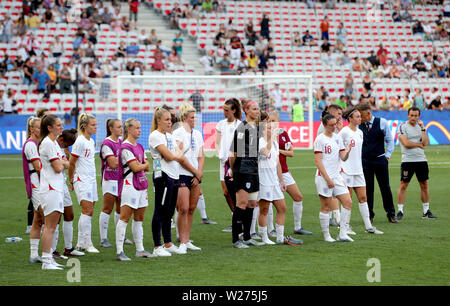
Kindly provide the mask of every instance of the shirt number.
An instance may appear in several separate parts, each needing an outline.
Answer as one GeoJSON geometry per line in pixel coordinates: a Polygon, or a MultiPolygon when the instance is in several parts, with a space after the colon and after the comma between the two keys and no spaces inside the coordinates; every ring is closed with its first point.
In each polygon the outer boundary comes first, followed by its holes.
{"type": "Polygon", "coordinates": [[[331,146],[328,145],[324,147],[325,151],[324,149],[325,153],[326,154],[331,154],[332,150],[331,146]]]}

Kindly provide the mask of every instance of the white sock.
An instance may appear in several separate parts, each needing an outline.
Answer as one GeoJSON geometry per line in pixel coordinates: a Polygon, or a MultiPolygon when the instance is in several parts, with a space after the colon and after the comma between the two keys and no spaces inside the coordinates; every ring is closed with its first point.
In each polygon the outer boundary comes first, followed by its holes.
{"type": "Polygon", "coordinates": [[[321,229],[323,233],[325,238],[330,237],[329,228],[330,213],[324,213],[320,212],[319,214],[319,218],[321,229]]]}
{"type": "Polygon", "coordinates": [[[197,207],[197,208],[199,211],[202,219],[207,219],[206,209],[205,202],[203,194],[201,195],[200,195],[198,200],[197,207]]]}
{"type": "Polygon", "coordinates": [[[114,212],[114,223],[116,228],[117,226],[117,224],[120,218],[120,214],[119,214],[116,212],[114,212]]]}
{"type": "Polygon", "coordinates": [[[362,217],[365,227],[365,229],[368,229],[372,227],[372,225],[370,221],[370,216],[367,202],[363,202],[365,203],[359,203],[359,207],[360,213],[362,217]]]}
{"type": "Polygon", "coordinates": [[[259,206],[256,206],[253,211],[252,223],[251,224],[250,234],[256,233],[256,225],[259,215],[259,210],[260,212],[259,206]]]}
{"type": "Polygon", "coordinates": [[[268,238],[267,226],[261,227],[263,226],[259,226],[258,229],[259,232],[261,236],[262,240],[262,241],[266,241],[270,238],[268,238]]]}
{"type": "Polygon", "coordinates": [[[57,247],[59,236],[59,228],[58,230],[59,225],[60,224],[58,224],[54,232],[52,246],[52,250],[55,251],[57,247]]]}
{"type": "Polygon", "coordinates": [[[341,219],[341,211],[340,213],[339,209],[335,210],[332,211],[332,212],[334,216],[334,218],[337,224],[340,225],[341,219]]]}
{"type": "Polygon", "coordinates": [[[398,211],[403,213],[403,210],[404,204],[398,204],[398,211]]]}
{"type": "Polygon", "coordinates": [[[424,215],[429,209],[429,205],[430,207],[429,203],[422,203],[423,205],[423,211],[424,215]]]}
{"type": "Polygon", "coordinates": [[[117,221],[116,232],[116,242],[117,254],[120,254],[122,251],[123,253],[123,246],[125,238],[126,229],[127,227],[127,223],[119,219],[118,223],[117,221]]]}
{"type": "Polygon", "coordinates": [[[142,251],[144,250],[143,243],[143,226],[142,221],[134,221],[133,219],[132,224],[132,229],[133,237],[137,251],[142,251]]]}
{"type": "Polygon", "coordinates": [[[39,245],[40,239],[30,239],[30,257],[34,258],[40,256],[38,255],[39,245]]]}
{"type": "Polygon", "coordinates": [[[63,232],[65,247],[66,249],[70,249],[72,248],[73,240],[73,221],[63,221],[63,232]]]}
{"type": "Polygon", "coordinates": [[[298,202],[294,201],[293,203],[293,207],[294,225],[294,229],[297,230],[301,229],[302,225],[301,227],[302,212],[303,210],[302,201],[298,202]]]}
{"type": "Polygon", "coordinates": [[[339,236],[342,237],[346,236],[347,234],[347,229],[349,225],[350,216],[351,214],[351,210],[345,209],[347,208],[342,207],[341,214],[341,219],[339,236]]]}
{"type": "Polygon", "coordinates": [[[77,243],[77,247],[84,248],[85,246],[84,237],[83,233],[84,229],[83,227],[84,225],[83,219],[83,214],[81,214],[78,223],[78,228],[77,243]]]}
{"type": "Polygon", "coordinates": [[[280,225],[276,223],[275,227],[276,227],[277,238],[277,242],[283,242],[284,240],[284,225],[280,225]]]}
{"type": "Polygon", "coordinates": [[[274,230],[273,221],[273,212],[272,203],[270,203],[269,208],[269,210],[267,216],[267,228],[268,232],[272,232],[274,230]]]}
{"type": "Polygon", "coordinates": [[[99,218],[99,222],[100,236],[101,240],[107,239],[108,226],[110,217],[110,215],[103,212],[101,212],[99,218]]]}
{"type": "Polygon", "coordinates": [[[47,264],[51,264],[52,263],[52,259],[53,259],[52,253],[48,253],[42,252],[42,258],[41,256],[43,263],[47,264]]]}
{"type": "Polygon", "coordinates": [[[94,245],[92,244],[91,235],[92,229],[92,225],[91,221],[92,217],[86,215],[85,221],[85,234],[87,245],[88,246],[94,245]]]}

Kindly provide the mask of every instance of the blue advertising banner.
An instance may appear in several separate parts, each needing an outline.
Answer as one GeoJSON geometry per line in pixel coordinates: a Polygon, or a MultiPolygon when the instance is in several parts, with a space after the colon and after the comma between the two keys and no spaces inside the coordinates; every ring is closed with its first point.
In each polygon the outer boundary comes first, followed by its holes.
{"type": "MultiPolygon", "coordinates": [[[[16,154],[21,153],[22,146],[26,139],[26,122],[29,116],[23,115],[4,115],[0,117],[0,154],[16,154]]],[[[450,111],[447,110],[443,111],[425,111],[421,114],[421,118],[427,130],[431,145],[450,144],[450,111]]],[[[374,111],[373,115],[377,117],[382,117],[388,120],[393,137],[396,139],[397,146],[398,142],[397,130],[399,125],[407,120],[407,111],[374,111]]],[[[221,114],[215,113],[202,113],[202,123],[216,122],[217,118],[221,118],[221,114]]],[[[111,114],[98,114],[97,116],[99,123],[98,137],[103,138],[100,130],[103,131],[106,118],[112,117],[111,114]]],[[[147,150],[149,129],[143,129],[143,134],[141,135],[142,143],[147,150]]],[[[285,112],[280,114],[281,121],[290,121],[289,117],[289,113],[285,112]]],[[[64,128],[68,128],[75,127],[74,122],[69,124],[63,120],[64,128]]],[[[320,121],[320,112],[314,112],[314,121],[320,121]]],[[[125,114],[124,119],[135,116],[139,118],[139,114],[125,114]]]]}

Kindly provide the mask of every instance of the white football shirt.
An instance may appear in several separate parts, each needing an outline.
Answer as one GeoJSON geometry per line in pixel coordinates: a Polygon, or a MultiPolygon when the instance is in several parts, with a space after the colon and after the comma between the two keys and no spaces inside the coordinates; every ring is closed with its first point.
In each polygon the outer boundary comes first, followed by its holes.
{"type": "Polygon", "coordinates": [[[95,142],[91,137],[89,140],[83,135],[79,135],[76,140],[72,148],[71,154],[78,157],[75,167],[74,181],[80,180],[86,182],[88,182],[96,179],[95,156],[95,142]]]}
{"type": "MultiPolygon", "coordinates": [[[[191,165],[196,169],[198,169],[198,158],[200,155],[201,149],[204,145],[203,138],[201,134],[198,130],[192,130],[192,132],[188,132],[185,128],[181,126],[181,127],[177,129],[173,132],[173,136],[176,141],[181,142],[183,146],[183,152],[185,156],[191,165]]],[[[189,171],[180,166],[180,175],[193,176],[193,174],[189,171]]]]}
{"type": "MultiPolygon", "coordinates": [[[[130,150],[126,149],[122,149],[121,158],[123,164],[127,164],[127,165],[134,160],[137,160],[134,154],[130,150]]],[[[132,186],[133,182],[133,173],[132,171],[124,178],[124,182],[128,181],[132,186]]],[[[131,169],[128,166],[123,170],[126,172],[131,169]]],[[[126,140],[122,143],[127,143],[133,145],[127,140],[126,140]]],[[[105,146],[103,147],[108,147],[106,146],[105,146]]]]}
{"type": "Polygon", "coordinates": [[[179,170],[180,166],[178,162],[174,160],[172,161],[166,161],[158,150],[157,147],[160,145],[165,145],[171,153],[175,153],[176,151],[175,147],[176,143],[172,135],[167,132],[163,134],[157,130],[154,130],[149,136],[149,145],[150,151],[153,161],[153,170],[155,171],[160,170],[167,174],[170,178],[175,179],[179,179],[179,170]],[[158,164],[160,169],[155,169],[155,164],[158,164]]]}
{"type": "Polygon", "coordinates": [[[216,131],[220,132],[221,134],[220,148],[219,155],[219,159],[223,162],[225,162],[228,158],[228,157],[232,156],[230,149],[231,144],[233,139],[234,133],[236,129],[242,121],[237,119],[230,123],[226,120],[228,119],[222,119],[216,126],[216,131]]]}
{"type": "Polygon", "coordinates": [[[261,185],[268,186],[277,186],[280,184],[278,179],[277,168],[279,157],[279,145],[275,142],[272,143],[271,149],[268,155],[260,153],[267,145],[267,141],[262,136],[259,140],[259,149],[260,147],[259,156],[258,167],[259,181],[261,185]]]}
{"type": "MultiPolygon", "coordinates": [[[[29,141],[25,146],[24,151],[26,159],[30,162],[28,164],[29,168],[29,172],[30,171],[34,170],[32,163],[35,160],[39,160],[40,162],[40,158],[37,147],[35,143],[31,141],[29,141]]],[[[38,190],[39,188],[39,178],[38,174],[35,172],[30,175],[30,180],[33,186],[38,190]]]]}
{"type": "MultiPolygon", "coordinates": [[[[334,134],[330,138],[323,133],[316,137],[314,144],[314,153],[322,153],[322,162],[324,166],[325,170],[330,178],[333,178],[339,175],[341,169],[340,164],[340,157],[339,152],[344,149],[344,147],[338,136],[334,134]]],[[[321,175],[317,169],[316,176],[320,176],[321,175]]]]}
{"type": "Polygon", "coordinates": [[[42,165],[42,169],[40,173],[40,192],[47,192],[50,190],[55,190],[63,192],[64,180],[63,172],[59,173],[55,172],[51,164],[52,161],[62,159],[61,150],[57,141],[53,141],[47,136],[42,142],[39,147],[39,152],[42,165]]]}
{"type": "Polygon", "coordinates": [[[350,143],[352,146],[348,159],[345,162],[341,161],[342,168],[345,174],[350,175],[359,175],[363,174],[362,161],[362,155],[363,135],[362,131],[358,128],[354,132],[348,125],[340,131],[339,136],[341,139],[343,145],[346,149],[350,143]]]}

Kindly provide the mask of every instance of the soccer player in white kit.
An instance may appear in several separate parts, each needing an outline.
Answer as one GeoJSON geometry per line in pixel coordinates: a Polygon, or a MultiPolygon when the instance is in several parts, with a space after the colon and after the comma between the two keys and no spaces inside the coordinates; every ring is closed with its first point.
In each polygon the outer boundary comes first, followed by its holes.
{"type": "Polygon", "coordinates": [[[324,240],[328,242],[336,242],[331,236],[329,230],[329,214],[331,207],[332,198],[335,197],[340,201],[343,207],[341,213],[341,223],[338,240],[345,242],[352,242],[353,240],[347,234],[347,225],[350,217],[352,201],[346,185],[340,173],[340,160],[347,160],[352,147],[344,148],[344,147],[338,136],[334,134],[336,127],[337,121],[334,116],[327,114],[321,119],[325,130],[322,134],[318,135],[314,143],[315,163],[317,167],[315,181],[317,190],[321,203],[321,209],[319,215],[320,226],[324,235],[324,240]]]}
{"type": "Polygon", "coordinates": [[[42,164],[42,169],[40,173],[40,185],[39,192],[41,205],[44,215],[44,222],[45,224],[42,236],[42,270],[62,270],[61,265],[57,264],[53,258],[52,253],[52,244],[55,230],[59,222],[61,215],[64,210],[64,177],[62,172],[69,166],[68,162],[62,160],[61,151],[56,139],[62,133],[63,127],[61,120],[56,116],[51,114],[43,117],[41,121],[41,141],[39,145],[39,152],[42,164]]]}
{"type": "MultiPolygon", "coordinates": [[[[77,250],[73,247],[73,221],[74,217],[72,200],[71,197],[70,192],[66,183],[66,175],[63,170],[64,182],[64,212],[63,229],[64,243],[65,245],[63,253],[65,255],[61,256],[56,250],[56,246],[58,241],[58,228],[56,228],[55,235],[54,243],[53,250],[54,248],[53,256],[57,258],[67,259],[66,256],[82,256],[85,254],[77,250]]],[[[71,129],[69,130],[64,130],[61,135],[58,136],[57,141],[60,147],[62,159],[65,161],[69,161],[70,155],[69,147],[75,143],[77,136],[77,129],[71,129]]]]}
{"type": "Polygon", "coordinates": [[[40,205],[39,192],[39,176],[41,169],[41,163],[37,145],[40,138],[40,131],[41,119],[36,117],[30,117],[27,121],[27,140],[23,147],[23,155],[26,160],[26,164],[24,161],[24,178],[27,183],[27,193],[30,192],[29,200],[32,203],[34,216],[29,234],[30,234],[30,254],[29,263],[41,263],[42,260],[38,253],[40,237],[40,233],[44,221],[44,217],[42,209],[40,205]]]}
{"type": "MultiPolygon", "coordinates": [[[[234,210],[234,203],[225,183],[225,164],[231,154],[229,149],[236,129],[241,122],[241,107],[240,103],[237,99],[233,98],[226,101],[223,106],[223,112],[225,119],[219,121],[216,127],[216,133],[215,148],[218,154],[219,160],[220,161],[219,176],[224,196],[232,213],[234,210]]],[[[225,232],[231,232],[231,226],[223,230],[225,232]]]]}
{"type": "Polygon", "coordinates": [[[384,234],[371,225],[366,193],[366,185],[362,165],[362,153],[363,133],[358,127],[361,123],[361,113],[354,107],[345,111],[343,116],[349,123],[349,125],[345,127],[338,133],[345,148],[351,144],[352,148],[348,158],[346,161],[341,162],[342,170],[341,174],[348,188],[351,196],[353,190],[354,190],[358,200],[360,213],[364,223],[366,232],[374,234],[384,234]]]}
{"type": "MultiPolygon", "coordinates": [[[[193,244],[190,240],[190,234],[193,220],[193,216],[201,191],[201,182],[189,171],[183,167],[180,167],[179,178],[179,185],[177,203],[176,208],[178,212],[177,221],[177,227],[179,231],[180,242],[179,249],[184,252],[188,250],[195,250],[200,251],[201,249],[193,244]]],[[[204,144],[202,135],[198,130],[194,129],[196,121],[196,112],[194,107],[188,103],[183,103],[179,109],[181,124],[172,134],[177,144],[187,159],[191,166],[198,170],[200,177],[202,177],[204,164],[203,144],[204,144]]]]}
{"type": "Polygon", "coordinates": [[[143,248],[143,223],[145,211],[148,204],[148,192],[147,194],[148,182],[145,172],[150,171],[150,165],[146,157],[143,146],[137,142],[141,134],[141,125],[139,121],[130,117],[124,124],[124,140],[120,147],[119,158],[119,171],[122,177],[119,181],[119,195],[121,200],[120,219],[117,224],[116,231],[116,235],[117,259],[121,261],[129,261],[130,259],[123,253],[123,245],[125,238],[126,228],[132,213],[134,216],[132,226],[133,237],[136,247],[136,252],[135,256],[139,258],[157,257],[143,248]]]}
{"type": "Polygon", "coordinates": [[[75,190],[78,202],[81,207],[81,213],[78,225],[78,239],[76,248],[80,251],[85,250],[90,253],[100,253],[93,245],[91,238],[91,228],[92,230],[91,220],[95,203],[98,199],[97,190],[95,159],[95,143],[91,136],[97,133],[97,120],[92,114],[83,113],[79,115],[78,124],[78,137],[72,148],[70,160],[70,165],[68,173],[69,177],[69,191],[75,190]]]}
{"type": "Polygon", "coordinates": [[[263,136],[259,138],[259,160],[258,164],[259,186],[258,198],[259,214],[258,223],[259,221],[259,232],[263,243],[268,244],[275,244],[269,239],[266,225],[268,212],[271,201],[277,210],[276,221],[276,242],[279,244],[300,245],[303,241],[294,239],[290,236],[284,236],[284,230],[286,207],[283,191],[287,191],[283,176],[279,159],[278,136],[276,130],[275,124],[263,124],[259,127],[263,129],[263,136]]]}

